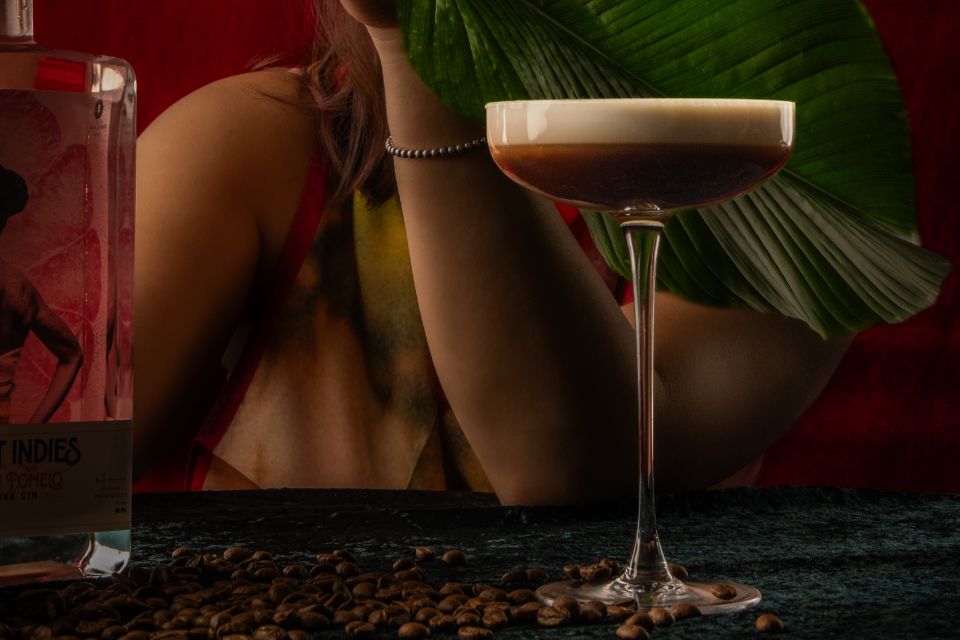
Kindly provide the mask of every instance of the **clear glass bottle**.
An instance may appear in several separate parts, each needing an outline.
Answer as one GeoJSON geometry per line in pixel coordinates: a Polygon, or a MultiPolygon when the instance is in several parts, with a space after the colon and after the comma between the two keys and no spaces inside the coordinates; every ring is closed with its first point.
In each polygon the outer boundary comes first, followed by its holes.
{"type": "Polygon", "coordinates": [[[43,49],[32,38],[32,0],[0,0],[0,585],[114,573],[126,567],[130,554],[133,238],[136,85],[132,69],[124,60],[43,49]]]}

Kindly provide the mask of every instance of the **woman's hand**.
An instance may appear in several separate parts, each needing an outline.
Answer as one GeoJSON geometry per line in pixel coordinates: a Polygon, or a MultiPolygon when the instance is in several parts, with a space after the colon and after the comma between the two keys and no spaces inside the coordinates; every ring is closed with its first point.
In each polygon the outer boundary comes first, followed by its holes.
{"type": "Polygon", "coordinates": [[[371,29],[389,29],[397,26],[396,13],[396,6],[394,0],[341,0],[344,9],[356,20],[371,29]]]}

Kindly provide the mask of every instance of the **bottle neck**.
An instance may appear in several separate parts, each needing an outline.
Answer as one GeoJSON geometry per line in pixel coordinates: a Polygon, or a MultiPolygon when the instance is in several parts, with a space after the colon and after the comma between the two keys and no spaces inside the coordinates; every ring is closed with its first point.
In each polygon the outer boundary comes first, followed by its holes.
{"type": "Polygon", "coordinates": [[[11,44],[34,44],[33,31],[33,0],[0,0],[0,43],[11,44]]]}

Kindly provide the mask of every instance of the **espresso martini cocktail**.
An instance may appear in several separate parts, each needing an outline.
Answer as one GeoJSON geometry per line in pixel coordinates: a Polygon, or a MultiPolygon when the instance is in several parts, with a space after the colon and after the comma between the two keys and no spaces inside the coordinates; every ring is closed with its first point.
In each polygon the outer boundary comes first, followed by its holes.
{"type": "Polygon", "coordinates": [[[495,161],[507,175],[531,190],[558,201],[603,211],[649,213],[696,207],[731,199],[778,171],[789,156],[793,141],[793,103],[753,100],[684,99],[615,99],[611,100],[523,101],[490,104],[487,113],[488,142],[495,161]]]}
{"type": "Polygon", "coordinates": [[[657,253],[663,225],[675,211],[718,203],[737,197],[776,173],[788,160],[794,143],[794,102],[732,99],[603,99],[599,100],[538,100],[489,103],[486,108],[488,143],[494,160],[506,175],[528,189],[554,200],[614,214],[625,234],[630,252],[637,336],[639,423],[639,513],[634,547],[624,572],[612,580],[598,584],[569,580],[542,586],[537,594],[548,603],[561,596],[615,603],[634,601],[641,609],[686,604],[696,605],[704,614],[744,609],[760,602],[760,591],[744,584],[699,582],[678,579],[670,573],[658,537],[654,507],[653,472],[654,410],[653,319],[657,253]]]}

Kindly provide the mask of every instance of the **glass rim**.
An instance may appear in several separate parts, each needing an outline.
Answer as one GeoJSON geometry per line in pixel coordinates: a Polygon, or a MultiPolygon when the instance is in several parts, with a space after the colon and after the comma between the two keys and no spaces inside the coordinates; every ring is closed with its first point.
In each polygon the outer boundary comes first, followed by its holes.
{"type": "Polygon", "coordinates": [[[498,107],[517,104],[528,105],[541,105],[560,104],[572,106],[579,105],[653,103],[660,105],[681,104],[692,106],[698,104],[704,106],[715,104],[719,106],[734,106],[741,105],[745,106],[796,107],[796,101],[758,98],[720,98],[698,97],[679,98],[675,97],[656,97],[652,98],[631,97],[627,98],[594,98],[580,99],[576,98],[538,99],[520,99],[496,101],[485,103],[485,110],[498,107]]]}

